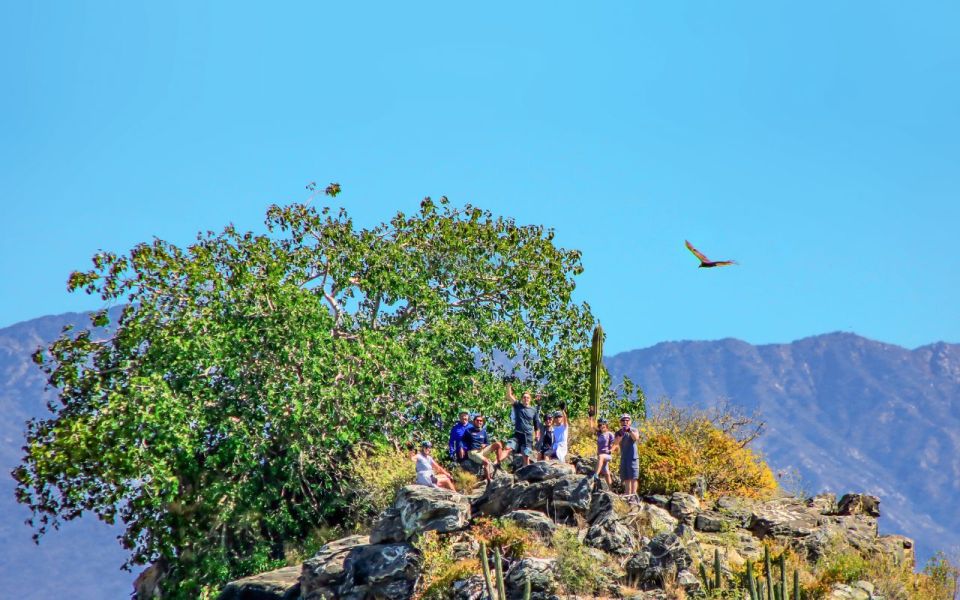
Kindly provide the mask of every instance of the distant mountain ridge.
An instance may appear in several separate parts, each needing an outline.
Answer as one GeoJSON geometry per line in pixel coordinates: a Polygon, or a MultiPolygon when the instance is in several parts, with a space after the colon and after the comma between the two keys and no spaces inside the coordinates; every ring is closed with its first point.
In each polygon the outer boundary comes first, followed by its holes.
{"type": "Polygon", "coordinates": [[[920,557],[960,546],[960,511],[952,504],[960,491],[960,345],[939,342],[911,350],[846,333],[833,333],[806,338],[787,344],[752,345],[739,340],[664,342],[649,348],[621,353],[605,359],[614,381],[626,374],[640,384],[651,401],[666,395],[677,404],[706,406],[724,398],[749,410],[758,409],[769,427],[757,443],[775,470],[798,469],[810,492],[862,490],[881,496],[884,506],[882,528],[916,538],[920,557]]]}
{"type": "MultiPolygon", "coordinates": [[[[724,397],[748,409],[759,408],[769,427],[759,443],[775,470],[800,469],[812,493],[824,489],[840,492],[860,490],[880,495],[883,505],[882,529],[915,537],[921,557],[960,545],[960,513],[951,506],[960,489],[960,345],[938,343],[911,350],[845,333],[834,333],[802,339],[792,343],[755,346],[738,340],[668,342],[607,357],[606,363],[616,381],[625,373],[642,385],[650,401],[666,395],[679,404],[705,405],[724,397]]],[[[32,531],[22,523],[30,514],[13,500],[13,482],[8,474],[22,456],[23,424],[29,417],[46,415],[43,374],[30,362],[30,354],[40,345],[58,337],[63,324],[86,325],[86,315],[73,313],[44,317],[0,329],[0,485],[0,590],[0,597],[35,599],[63,596],[80,599],[128,597],[134,575],[117,569],[125,558],[112,529],[90,519],[67,524],[63,531],[50,533],[37,547],[30,541],[32,531]]]]}

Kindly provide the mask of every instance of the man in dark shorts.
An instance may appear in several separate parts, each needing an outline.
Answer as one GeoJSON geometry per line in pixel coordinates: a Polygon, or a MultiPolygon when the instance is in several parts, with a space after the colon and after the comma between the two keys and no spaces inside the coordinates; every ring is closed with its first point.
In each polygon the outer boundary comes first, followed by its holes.
{"type": "Polygon", "coordinates": [[[531,401],[532,397],[529,391],[524,391],[519,402],[512,391],[512,384],[508,382],[506,390],[506,398],[511,404],[511,415],[514,426],[513,438],[506,443],[504,453],[500,460],[509,455],[511,451],[522,454],[524,466],[529,464],[542,428],[540,422],[540,414],[539,407],[532,405],[531,401]]]}
{"type": "Polygon", "coordinates": [[[621,454],[620,461],[620,476],[625,489],[625,495],[628,501],[637,501],[637,490],[639,474],[639,451],[637,446],[639,438],[639,431],[631,426],[631,415],[623,414],[620,419],[620,428],[616,433],[614,441],[614,450],[619,450],[621,454]]]}

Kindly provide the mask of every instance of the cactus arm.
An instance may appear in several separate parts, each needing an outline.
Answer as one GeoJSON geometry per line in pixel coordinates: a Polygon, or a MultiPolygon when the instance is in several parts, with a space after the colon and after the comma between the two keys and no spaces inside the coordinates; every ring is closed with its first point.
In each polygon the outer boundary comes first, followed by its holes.
{"type": "Polygon", "coordinates": [[[491,581],[486,550],[486,544],[481,541],[480,546],[479,557],[481,562],[483,575],[489,598],[493,600],[495,597],[494,589],[491,581]]]}

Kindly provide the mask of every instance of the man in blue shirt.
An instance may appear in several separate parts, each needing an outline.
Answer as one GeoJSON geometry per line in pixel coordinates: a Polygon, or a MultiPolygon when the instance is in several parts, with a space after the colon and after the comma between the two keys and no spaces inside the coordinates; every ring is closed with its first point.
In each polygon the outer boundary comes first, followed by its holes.
{"type": "Polygon", "coordinates": [[[455,462],[460,462],[466,458],[466,451],[463,446],[462,441],[465,432],[470,425],[469,420],[469,414],[466,410],[459,413],[459,420],[451,428],[448,445],[448,453],[451,459],[455,462]]]}
{"type": "Polygon", "coordinates": [[[485,418],[481,415],[476,415],[472,424],[464,433],[462,440],[462,444],[465,448],[467,458],[474,462],[483,466],[485,473],[486,480],[489,481],[493,478],[493,467],[491,462],[485,455],[488,451],[492,451],[497,458],[499,464],[501,445],[498,441],[490,445],[487,432],[484,426],[485,418]]]}

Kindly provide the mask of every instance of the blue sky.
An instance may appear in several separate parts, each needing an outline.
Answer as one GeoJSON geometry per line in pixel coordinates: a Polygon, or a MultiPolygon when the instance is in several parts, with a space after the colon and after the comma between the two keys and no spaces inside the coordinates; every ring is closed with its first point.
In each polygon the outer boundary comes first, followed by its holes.
{"type": "Polygon", "coordinates": [[[65,278],[100,248],[121,251],[153,236],[187,244],[198,230],[217,229],[228,223],[259,230],[268,204],[302,200],[309,181],[342,183],[342,200],[360,222],[372,224],[399,210],[412,211],[424,195],[443,196],[556,228],[559,244],[582,250],[585,269],[577,288],[607,329],[609,353],[671,340],[735,337],[755,343],[782,342],[839,329],[910,347],[941,340],[960,343],[960,261],[953,249],[960,220],[960,4],[944,2],[766,2],[429,4],[289,3],[260,9],[236,3],[5,3],[0,28],[0,189],[2,193],[0,326],[52,313],[95,308],[95,299],[65,293],[65,278]],[[713,258],[737,258],[740,267],[699,271],[683,240],[689,239],[713,258]]]}

